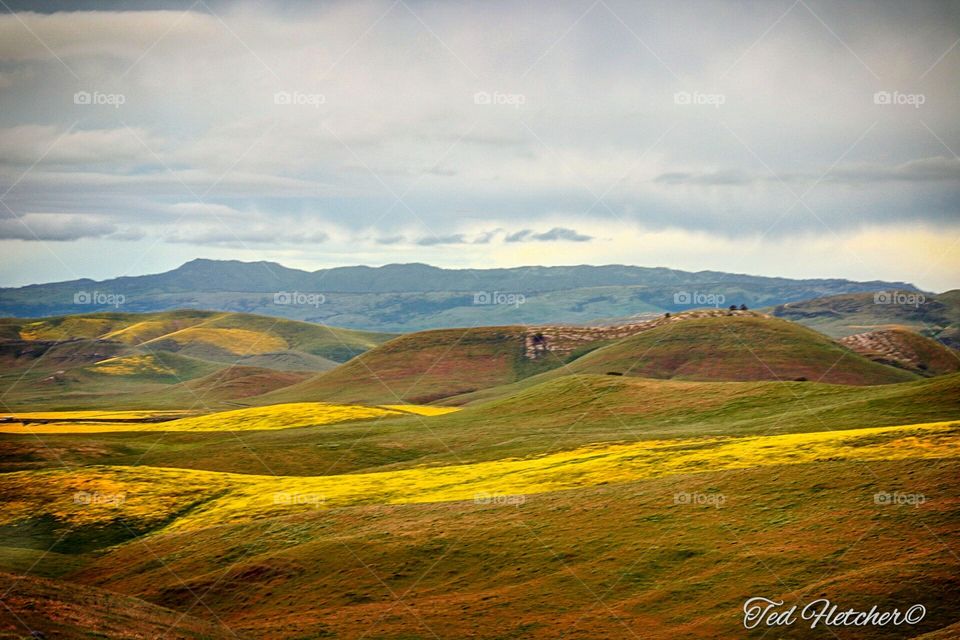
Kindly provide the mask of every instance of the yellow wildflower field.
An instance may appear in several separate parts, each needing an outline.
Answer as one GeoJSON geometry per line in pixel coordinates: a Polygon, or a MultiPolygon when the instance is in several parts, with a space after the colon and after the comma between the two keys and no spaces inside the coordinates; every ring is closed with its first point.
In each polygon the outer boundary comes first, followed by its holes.
{"type": "Polygon", "coordinates": [[[91,370],[101,374],[112,375],[135,375],[139,374],[174,375],[176,372],[160,363],[154,355],[147,354],[109,358],[98,362],[90,366],[91,370]]]}
{"type": "Polygon", "coordinates": [[[285,340],[279,336],[269,333],[244,329],[232,328],[189,327],[184,329],[160,336],[157,340],[171,340],[179,344],[189,345],[206,344],[210,345],[238,356],[270,353],[286,350],[289,346],[285,340]]]}
{"type": "Polygon", "coordinates": [[[70,525],[105,523],[119,516],[144,525],[163,522],[175,513],[184,514],[168,525],[168,529],[193,529],[235,521],[272,517],[315,508],[333,508],[364,504],[397,504],[472,500],[487,496],[517,496],[641,480],[671,475],[813,462],[951,458],[960,456],[960,421],[771,436],[676,439],[589,447],[528,459],[512,459],[442,467],[425,467],[386,472],[315,477],[261,476],[163,468],[98,466],[69,470],[24,471],[0,475],[0,493],[6,504],[0,515],[0,525],[48,514],[70,525]]]}
{"type": "Polygon", "coordinates": [[[271,430],[331,424],[340,422],[404,416],[405,412],[379,407],[324,403],[289,403],[260,407],[254,407],[186,417],[160,422],[139,422],[135,420],[154,417],[177,417],[181,412],[121,411],[111,412],[89,411],[28,413],[8,414],[9,424],[0,424],[0,433],[30,433],[37,434],[148,431],[230,431],[271,430]],[[53,421],[43,424],[14,422],[18,419],[41,419],[53,421]],[[125,418],[131,422],[122,422],[125,418]]]}
{"type": "Polygon", "coordinates": [[[378,405],[384,408],[424,416],[432,416],[448,414],[460,410],[458,407],[450,407],[423,405],[401,404],[393,405],[378,405]]]}

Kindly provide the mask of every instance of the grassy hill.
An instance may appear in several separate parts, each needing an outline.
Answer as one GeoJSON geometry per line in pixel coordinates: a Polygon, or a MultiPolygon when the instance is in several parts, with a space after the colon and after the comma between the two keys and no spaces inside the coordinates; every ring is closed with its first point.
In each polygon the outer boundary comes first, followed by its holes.
{"type": "Polygon", "coordinates": [[[618,339],[610,338],[617,328],[597,329],[594,336],[585,330],[575,349],[562,343],[564,332],[577,332],[577,328],[549,327],[560,350],[530,351],[530,335],[541,333],[537,327],[506,326],[429,331],[404,335],[380,346],[338,368],[256,400],[266,403],[312,400],[377,403],[400,401],[423,403],[439,401],[460,403],[465,400],[486,399],[515,389],[525,379],[537,381],[571,373],[609,373],[634,376],[704,380],[807,380],[860,385],[899,382],[916,378],[915,374],[871,361],[816,332],[796,324],[749,311],[700,310],[636,323],[633,335],[618,339]]]}
{"type": "Polygon", "coordinates": [[[152,408],[196,406],[266,393],[305,379],[303,372],[324,371],[388,339],[389,335],[338,329],[314,324],[244,314],[188,310],[147,314],[100,313],[39,319],[0,319],[0,360],[5,366],[0,378],[0,388],[5,406],[18,409],[103,407],[105,403],[123,407],[152,408]]]}
{"type": "Polygon", "coordinates": [[[896,328],[874,331],[845,337],[839,341],[851,349],[874,361],[902,368],[920,375],[929,376],[941,375],[960,371],[960,352],[945,345],[938,341],[905,329],[896,328]]]}
{"type": "Polygon", "coordinates": [[[384,404],[397,402],[426,403],[442,398],[508,383],[559,365],[554,361],[532,362],[524,357],[526,329],[522,327],[508,326],[427,331],[401,336],[375,348],[331,371],[322,373],[304,382],[262,397],[257,401],[268,402],[321,399],[330,401],[384,404]]]}
{"type": "Polygon", "coordinates": [[[806,380],[842,384],[868,385],[905,381],[914,378],[913,374],[873,362],[814,331],[793,323],[757,314],[739,312],[735,315],[687,319],[680,316],[661,326],[595,350],[572,362],[565,370],[576,373],[613,373],[632,376],[702,380],[806,380]]]}
{"type": "MultiPolygon", "coordinates": [[[[922,303],[919,298],[910,304],[910,298],[895,298],[891,295],[877,297],[872,293],[853,293],[816,298],[811,300],[790,302],[770,309],[772,315],[800,323],[837,338],[879,329],[907,328],[926,336],[936,339],[953,348],[960,348],[960,289],[938,294],[923,294],[922,303]]],[[[911,294],[916,292],[886,289],[887,295],[898,291],[903,294],[911,294]]]]}
{"type": "Polygon", "coordinates": [[[334,328],[321,325],[242,313],[186,310],[143,314],[119,313],[99,313],[36,319],[22,319],[6,318],[1,321],[7,336],[16,333],[19,339],[63,341],[82,339],[117,342],[131,346],[152,346],[158,350],[203,349],[206,355],[238,356],[287,351],[295,351],[339,362],[344,361],[389,339],[390,335],[334,328]]]}

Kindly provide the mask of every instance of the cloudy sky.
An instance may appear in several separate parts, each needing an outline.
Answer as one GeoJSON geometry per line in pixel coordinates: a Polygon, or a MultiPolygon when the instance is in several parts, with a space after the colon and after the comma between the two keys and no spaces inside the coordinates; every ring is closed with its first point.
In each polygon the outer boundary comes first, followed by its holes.
{"type": "Polygon", "coordinates": [[[302,268],[417,261],[452,267],[619,263],[790,276],[905,280],[938,292],[960,284],[960,2],[829,2],[818,0],[735,2],[422,2],[418,0],[305,3],[136,2],[5,2],[0,27],[0,285],[159,272],[196,257],[271,260],[302,268]]]}

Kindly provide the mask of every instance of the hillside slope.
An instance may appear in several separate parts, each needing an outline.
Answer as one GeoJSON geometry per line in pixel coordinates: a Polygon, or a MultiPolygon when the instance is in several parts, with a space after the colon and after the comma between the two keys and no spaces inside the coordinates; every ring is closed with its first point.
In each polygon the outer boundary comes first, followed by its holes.
{"type": "Polygon", "coordinates": [[[509,385],[538,381],[572,373],[594,373],[697,380],[806,380],[859,385],[901,382],[917,377],[910,372],[873,362],[816,332],[796,324],[749,311],[699,310],[607,327],[513,326],[428,331],[400,336],[335,369],[255,400],[260,403],[324,400],[342,402],[384,403],[404,401],[423,403],[439,401],[463,404],[454,398],[485,399],[515,390],[509,385]]]}
{"type": "Polygon", "coordinates": [[[328,372],[322,373],[304,382],[262,397],[258,401],[269,403],[298,400],[319,400],[384,404],[398,402],[425,403],[445,397],[512,382],[531,374],[557,366],[555,361],[537,363],[524,357],[526,331],[525,327],[507,326],[426,331],[398,337],[328,372]]]}
{"type": "Polygon", "coordinates": [[[922,298],[914,296],[914,291],[895,289],[888,289],[878,295],[871,293],[852,293],[791,302],[770,309],[772,315],[800,323],[837,338],[879,329],[907,328],[926,336],[936,339],[953,348],[960,348],[960,289],[938,294],[922,294],[922,298]]]}
{"type": "Polygon", "coordinates": [[[328,370],[392,337],[387,334],[375,334],[247,314],[188,310],[147,314],[101,313],[38,319],[0,318],[0,391],[8,408],[26,409],[99,407],[106,404],[144,408],[191,406],[261,394],[304,380],[304,373],[328,370]]]}
{"type": "Polygon", "coordinates": [[[0,573],[0,592],[4,593],[6,607],[0,608],[0,638],[63,638],[82,639],[111,638],[119,640],[135,640],[147,637],[171,637],[194,640],[236,638],[236,633],[214,622],[152,604],[140,599],[97,588],[29,576],[0,573]]]}
{"type": "MultiPolygon", "coordinates": [[[[360,476],[311,479],[188,472],[165,469],[88,467],[75,474],[65,471],[3,475],[0,492],[18,497],[16,507],[3,515],[7,531],[31,529],[35,542],[73,556],[77,566],[66,576],[78,597],[104,589],[223,622],[238,633],[260,638],[378,637],[383,638],[602,638],[639,637],[661,640],[741,637],[744,593],[791,601],[822,596],[858,610],[923,603],[927,611],[922,623],[886,634],[846,634],[853,638],[905,638],[956,625],[957,562],[944,542],[957,536],[957,430],[909,427],[892,430],[816,434],[796,439],[780,437],[687,442],[680,450],[615,447],[584,451],[566,460],[555,457],[360,476]],[[931,498],[914,507],[879,504],[877,498],[899,486],[931,498]],[[127,498],[122,504],[79,505],[70,498],[76,491],[127,498]],[[132,542],[118,516],[149,537],[132,542]],[[650,455],[665,461],[666,473],[656,473],[650,455]]],[[[36,627],[55,638],[56,631],[40,618],[36,627]]],[[[90,609],[91,625],[106,611],[90,609]]]]}
{"type": "Polygon", "coordinates": [[[752,312],[722,312],[705,317],[674,317],[662,325],[595,350],[570,363],[565,370],[576,373],[601,373],[658,378],[674,378],[694,380],[806,380],[842,384],[865,385],[907,381],[914,378],[913,374],[873,362],[820,334],[800,325],[752,312]]]}
{"type": "Polygon", "coordinates": [[[845,337],[840,342],[863,356],[880,363],[893,365],[924,376],[942,375],[960,371],[960,352],[932,339],[907,330],[898,328],[874,331],[845,337]]]}

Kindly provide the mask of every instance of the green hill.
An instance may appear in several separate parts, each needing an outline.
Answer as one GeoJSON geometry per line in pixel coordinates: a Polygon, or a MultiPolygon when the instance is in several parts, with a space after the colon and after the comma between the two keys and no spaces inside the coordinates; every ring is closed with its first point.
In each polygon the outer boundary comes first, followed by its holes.
{"type": "Polygon", "coordinates": [[[322,373],[304,382],[257,399],[265,403],[319,400],[345,402],[382,403],[405,402],[423,404],[447,397],[512,382],[559,365],[555,361],[533,362],[524,357],[526,331],[525,327],[505,326],[425,331],[401,336],[371,350],[331,371],[322,373]]]}
{"type": "Polygon", "coordinates": [[[595,350],[572,362],[565,370],[575,373],[609,373],[632,376],[697,380],[805,380],[842,384],[865,385],[906,381],[915,378],[913,374],[873,362],[811,329],[786,321],[750,312],[698,318],[673,317],[670,322],[595,350]]]}
{"type": "Polygon", "coordinates": [[[5,366],[0,378],[0,391],[8,408],[28,409],[59,408],[64,409],[108,406],[159,408],[189,406],[265,393],[304,379],[303,372],[325,371],[389,339],[390,335],[332,328],[309,323],[237,313],[188,310],[145,314],[101,313],[38,319],[0,319],[0,362],[5,366]],[[243,367],[242,372],[228,373],[233,366],[243,367]],[[206,376],[205,381],[188,385],[193,379],[206,376]],[[228,370],[224,375],[208,377],[220,370],[228,370]],[[269,371],[285,372],[293,375],[275,375],[269,371]]]}
{"type": "Polygon", "coordinates": [[[532,335],[545,335],[539,328],[512,326],[428,331],[404,335],[382,345],[337,368],[256,400],[265,403],[311,400],[376,403],[405,402],[421,403],[438,402],[457,404],[499,396],[535,382],[570,373],[593,373],[696,380],[806,380],[855,385],[882,384],[916,379],[915,374],[869,360],[821,334],[797,324],[748,311],[698,310],[619,327],[580,328],[556,326],[542,329],[550,335],[542,352],[529,348],[532,335]]]}

